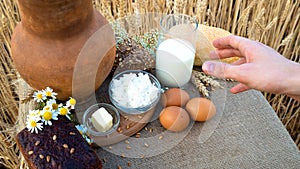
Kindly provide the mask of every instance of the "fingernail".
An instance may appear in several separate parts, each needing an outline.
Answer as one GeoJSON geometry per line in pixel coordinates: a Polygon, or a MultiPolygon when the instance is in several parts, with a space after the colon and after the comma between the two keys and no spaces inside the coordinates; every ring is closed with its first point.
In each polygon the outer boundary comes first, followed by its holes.
{"type": "Polygon", "coordinates": [[[202,67],[203,71],[207,72],[208,73],[213,73],[213,72],[215,68],[215,64],[210,62],[205,62],[202,67]]]}

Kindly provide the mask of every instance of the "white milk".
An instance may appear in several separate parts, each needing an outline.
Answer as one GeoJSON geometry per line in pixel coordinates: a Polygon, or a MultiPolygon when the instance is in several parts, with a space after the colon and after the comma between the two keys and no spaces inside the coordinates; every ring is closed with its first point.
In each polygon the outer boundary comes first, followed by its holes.
{"type": "Polygon", "coordinates": [[[187,41],[182,39],[175,38],[173,39],[168,39],[162,42],[159,46],[156,53],[156,75],[160,82],[164,85],[170,87],[178,87],[182,86],[187,83],[190,79],[194,62],[195,50],[191,43],[187,41]]]}

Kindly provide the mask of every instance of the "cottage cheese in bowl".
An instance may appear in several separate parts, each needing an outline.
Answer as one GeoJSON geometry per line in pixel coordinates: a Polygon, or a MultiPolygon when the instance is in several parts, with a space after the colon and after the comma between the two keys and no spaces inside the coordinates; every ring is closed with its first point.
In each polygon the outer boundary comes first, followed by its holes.
{"type": "Polygon", "coordinates": [[[122,72],[114,77],[111,82],[109,88],[109,93],[111,102],[119,109],[125,113],[132,114],[138,114],[143,113],[147,111],[156,106],[160,98],[160,94],[161,88],[160,84],[156,78],[151,74],[147,72],[139,70],[129,70],[122,72]]]}

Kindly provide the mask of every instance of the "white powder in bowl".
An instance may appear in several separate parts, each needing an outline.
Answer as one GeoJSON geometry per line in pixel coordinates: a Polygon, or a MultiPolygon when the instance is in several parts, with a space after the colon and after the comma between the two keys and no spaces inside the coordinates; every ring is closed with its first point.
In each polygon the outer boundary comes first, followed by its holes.
{"type": "Polygon", "coordinates": [[[138,108],[146,106],[150,104],[157,98],[159,90],[158,89],[154,84],[152,84],[148,74],[138,73],[139,74],[132,73],[128,73],[130,74],[124,74],[123,77],[118,78],[120,79],[113,79],[111,83],[112,98],[121,105],[125,107],[132,108],[138,108]]]}

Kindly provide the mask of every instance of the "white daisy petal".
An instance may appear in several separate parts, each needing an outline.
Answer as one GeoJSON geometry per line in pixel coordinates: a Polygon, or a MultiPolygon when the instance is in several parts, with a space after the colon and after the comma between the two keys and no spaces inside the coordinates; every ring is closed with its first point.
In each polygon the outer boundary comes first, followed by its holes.
{"type": "Polygon", "coordinates": [[[49,97],[53,99],[57,99],[56,98],[57,93],[53,92],[53,89],[49,87],[46,87],[45,91],[44,89],[43,91],[44,95],[49,98],[49,97]]]}
{"type": "Polygon", "coordinates": [[[71,109],[74,109],[76,104],[76,99],[72,98],[71,96],[70,99],[67,101],[66,106],[71,109]]]}
{"type": "Polygon", "coordinates": [[[39,102],[43,102],[46,98],[46,97],[42,91],[36,91],[36,93],[35,91],[33,95],[34,101],[35,101],[39,103],[39,102]]]}
{"type": "Polygon", "coordinates": [[[47,101],[46,106],[51,107],[52,110],[57,110],[59,106],[56,101],[55,99],[51,99],[47,101]]]}
{"type": "Polygon", "coordinates": [[[69,107],[64,106],[62,107],[60,107],[58,111],[60,111],[58,113],[63,116],[69,116],[67,115],[71,114],[68,108],[69,107]]]}
{"type": "Polygon", "coordinates": [[[55,111],[51,110],[43,110],[41,114],[42,118],[42,122],[46,125],[52,125],[51,119],[52,120],[58,120],[57,113],[55,111]]]}
{"type": "Polygon", "coordinates": [[[52,106],[46,106],[42,109],[45,111],[47,110],[52,111],[52,106]]]}
{"type": "Polygon", "coordinates": [[[26,124],[27,129],[31,132],[34,133],[32,132],[38,133],[38,130],[42,130],[42,123],[38,122],[37,120],[32,118],[28,118],[26,124]]]}
{"type": "Polygon", "coordinates": [[[32,118],[37,120],[35,121],[39,121],[41,119],[39,113],[39,111],[37,110],[31,110],[27,116],[27,118],[32,118]]]}

